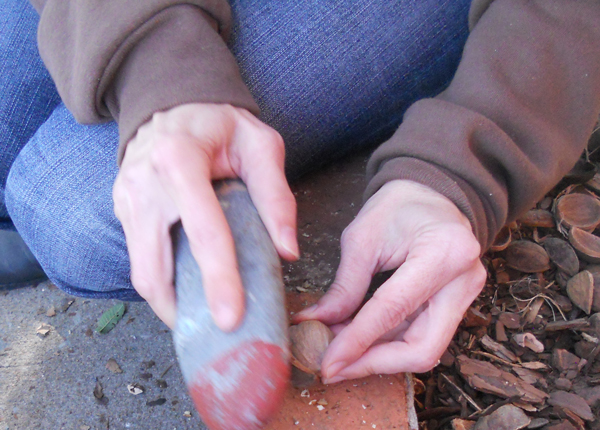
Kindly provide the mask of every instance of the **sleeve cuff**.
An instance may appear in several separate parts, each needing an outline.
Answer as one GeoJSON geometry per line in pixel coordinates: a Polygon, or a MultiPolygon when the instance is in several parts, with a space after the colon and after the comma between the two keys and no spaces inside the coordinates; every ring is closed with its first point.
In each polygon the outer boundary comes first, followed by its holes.
{"type": "Polygon", "coordinates": [[[430,163],[416,158],[404,157],[389,160],[377,171],[372,171],[377,168],[371,161],[368,167],[368,175],[371,179],[368,183],[365,193],[365,200],[369,198],[388,182],[394,180],[408,180],[419,183],[433,189],[453,202],[467,217],[472,227],[474,234],[481,245],[483,251],[489,247],[494,239],[495,234],[502,226],[497,224],[494,219],[486,216],[485,202],[481,201],[476,192],[468,183],[440,166],[435,166],[430,163]]]}
{"type": "Polygon", "coordinates": [[[115,76],[105,94],[104,100],[112,117],[118,122],[120,136],[118,162],[122,160],[127,142],[134,136],[138,128],[150,119],[155,112],[164,111],[179,105],[189,103],[222,103],[244,108],[257,115],[259,110],[249,91],[243,82],[235,59],[224,41],[215,29],[216,22],[196,6],[179,6],[166,9],[130,36],[136,39],[136,44],[122,61],[115,76]]]}

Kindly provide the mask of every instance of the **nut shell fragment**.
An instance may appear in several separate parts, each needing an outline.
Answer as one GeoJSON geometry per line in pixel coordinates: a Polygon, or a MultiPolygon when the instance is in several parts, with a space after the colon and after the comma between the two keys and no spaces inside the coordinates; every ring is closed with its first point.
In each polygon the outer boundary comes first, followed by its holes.
{"type": "Polygon", "coordinates": [[[507,266],[525,273],[533,273],[544,272],[550,268],[550,260],[548,255],[544,248],[533,242],[525,240],[518,240],[511,243],[506,250],[506,262],[507,266]]]}
{"type": "Polygon", "coordinates": [[[587,231],[591,231],[600,224],[600,201],[596,198],[588,194],[576,193],[571,193],[563,196],[558,199],[555,206],[554,211],[556,218],[557,224],[562,225],[568,229],[572,227],[577,227],[587,231]]]}
{"type": "Polygon", "coordinates": [[[567,294],[573,303],[589,315],[591,311],[593,301],[594,281],[592,274],[588,271],[584,270],[571,278],[567,284],[567,294]]]}
{"type": "Polygon", "coordinates": [[[554,217],[550,211],[541,209],[531,209],[518,219],[518,222],[522,225],[530,227],[553,228],[555,227],[555,222],[554,217]]]}
{"type": "Polygon", "coordinates": [[[503,251],[508,247],[512,239],[512,234],[510,229],[508,226],[504,226],[498,233],[495,238],[493,243],[490,247],[490,251],[494,252],[498,252],[503,251]]]}
{"type": "Polygon", "coordinates": [[[553,263],[555,263],[558,268],[570,276],[573,276],[579,272],[579,261],[574,249],[569,243],[562,239],[553,237],[548,237],[543,240],[543,246],[553,263]]]}
{"type": "Polygon", "coordinates": [[[582,259],[591,263],[600,263],[600,237],[599,237],[580,228],[574,227],[569,231],[569,241],[582,259]]]}
{"type": "Polygon", "coordinates": [[[305,321],[297,325],[290,327],[289,331],[291,344],[292,364],[301,370],[308,373],[318,373],[321,368],[321,364],[325,351],[335,336],[332,331],[324,324],[319,321],[313,320],[311,321],[305,321]]]}

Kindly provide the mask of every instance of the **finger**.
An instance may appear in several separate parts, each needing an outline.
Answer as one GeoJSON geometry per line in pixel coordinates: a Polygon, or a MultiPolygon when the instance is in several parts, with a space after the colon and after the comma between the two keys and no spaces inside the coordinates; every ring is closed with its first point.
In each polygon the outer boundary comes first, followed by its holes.
{"type": "Polygon", "coordinates": [[[236,144],[240,152],[240,176],[246,184],[255,206],[280,256],[289,261],[297,260],[299,256],[299,249],[296,233],[296,204],[294,196],[288,185],[284,170],[284,156],[285,152],[282,138],[277,132],[261,123],[255,120],[242,122],[242,131],[237,133],[235,139],[244,141],[236,144]]]}
{"type": "Polygon", "coordinates": [[[422,373],[428,371],[435,366],[451,340],[467,309],[483,286],[485,281],[485,270],[481,267],[475,267],[462,276],[454,280],[429,300],[429,306],[422,311],[404,335],[404,340],[375,345],[368,349],[358,360],[339,371],[334,375],[327,375],[326,382],[331,383],[338,382],[345,379],[352,379],[374,374],[408,372],[422,373]]]}
{"type": "Polygon", "coordinates": [[[414,312],[441,288],[452,280],[460,276],[465,269],[462,264],[458,265],[450,264],[446,267],[440,268],[440,262],[450,261],[447,247],[441,246],[435,247],[427,246],[422,249],[413,249],[408,259],[375,293],[371,299],[363,306],[351,324],[332,342],[323,360],[323,366],[331,373],[336,373],[342,368],[355,361],[379,338],[402,323],[406,318],[414,312]]]}
{"type": "Polygon", "coordinates": [[[294,315],[293,322],[298,323],[302,321],[316,319],[328,325],[340,323],[350,317],[361,304],[368,289],[373,275],[377,267],[377,260],[372,251],[375,245],[371,238],[360,236],[349,227],[343,234],[341,242],[341,259],[334,281],[325,295],[314,305],[294,315]]]}
{"type": "Polygon", "coordinates": [[[174,144],[169,152],[170,159],[164,163],[168,166],[177,166],[177,168],[165,169],[161,174],[169,185],[169,189],[181,216],[182,225],[189,239],[191,251],[201,270],[204,290],[211,313],[216,324],[224,331],[230,331],[236,328],[243,318],[244,306],[244,294],[237,264],[233,239],[227,222],[214,191],[210,178],[210,161],[208,155],[196,147],[192,150],[184,150],[182,145],[174,144]]]}
{"type": "Polygon", "coordinates": [[[143,230],[135,228],[125,232],[128,245],[131,267],[131,280],[141,297],[145,299],[155,313],[168,327],[173,328],[176,320],[176,297],[173,282],[173,257],[171,241],[168,225],[161,223],[160,227],[156,226],[143,230]]]}
{"type": "Polygon", "coordinates": [[[119,208],[118,212],[125,234],[130,262],[132,283],[136,290],[148,303],[158,317],[170,328],[174,327],[176,316],[176,301],[173,283],[173,267],[171,243],[169,232],[170,218],[156,211],[149,211],[144,199],[138,193],[130,194],[116,183],[114,193],[115,207],[119,208]]]}

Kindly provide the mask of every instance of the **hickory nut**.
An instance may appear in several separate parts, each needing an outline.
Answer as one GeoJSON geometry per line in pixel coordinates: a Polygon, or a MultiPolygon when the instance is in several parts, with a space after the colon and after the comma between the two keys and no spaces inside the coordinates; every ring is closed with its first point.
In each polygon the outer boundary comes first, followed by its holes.
{"type": "Polygon", "coordinates": [[[307,373],[314,374],[319,374],[321,367],[321,363],[326,349],[333,339],[335,334],[324,324],[319,321],[312,320],[301,322],[300,324],[290,327],[289,331],[291,344],[292,362],[294,366],[307,373]]]}

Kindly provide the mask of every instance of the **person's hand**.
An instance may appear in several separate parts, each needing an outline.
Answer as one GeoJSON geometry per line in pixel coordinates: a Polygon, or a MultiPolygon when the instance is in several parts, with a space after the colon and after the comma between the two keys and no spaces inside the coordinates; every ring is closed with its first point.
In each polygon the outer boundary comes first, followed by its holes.
{"type": "Polygon", "coordinates": [[[327,350],[322,363],[322,373],[325,384],[379,373],[424,372],[435,366],[449,343],[466,310],[481,290],[486,278],[486,272],[479,258],[480,248],[467,219],[451,201],[429,188],[413,182],[396,180],[388,183],[369,199],[356,218],[343,233],[341,241],[341,259],[335,280],[327,293],[316,305],[296,315],[295,322],[311,319],[316,319],[332,326],[336,336],[327,350]],[[351,317],[361,304],[374,274],[398,268],[395,272],[374,294],[355,316],[351,317]]]}
{"type": "Polygon", "coordinates": [[[212,315],[217,325],[226,332],[234,329],[242,319],[244,310],[244,294],[237,266],[233,239],[211,183],[215,179],[239,177],[243,180],[280,256],[289,260],[297,259],[299,253],[296,237],[296,211],[295,200],[284,175],[284,145],[280,135],[244,109],[214,104],[187,104],[156,115],[139,129],[135,137],[129,142],[113,190],[115,212],[124,229],[131,265],[131,280],[136,290],[169,327],[175,326],[176,304],[173,283],[173,256],[170,227],[180,219],[190,242],[191,250],[202,272],[204,288],[212,315]]]}

